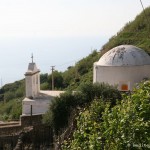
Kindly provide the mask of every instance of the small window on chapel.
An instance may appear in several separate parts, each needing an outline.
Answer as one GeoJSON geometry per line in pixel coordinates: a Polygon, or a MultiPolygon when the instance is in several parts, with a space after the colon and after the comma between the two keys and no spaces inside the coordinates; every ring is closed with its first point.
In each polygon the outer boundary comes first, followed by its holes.
{"type": "Polygon", "coordinates": [[[128,88],[128,84],[122,84],[121,86],[121,90],[124,91],[128,91],[129,89],[128,88]]]}

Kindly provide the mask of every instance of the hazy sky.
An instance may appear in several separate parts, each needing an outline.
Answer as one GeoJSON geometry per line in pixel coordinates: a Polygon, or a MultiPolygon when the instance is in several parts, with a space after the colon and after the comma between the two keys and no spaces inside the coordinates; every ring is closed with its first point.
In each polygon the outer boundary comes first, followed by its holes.
{"type": "MultiPolygon", "coordinates": [[[[60,70],[64,70],[67,66],[72,65],[78,60],[88,55],[91,51],[91,49],[100,49],[103,44],[108,41],[108,39],[119,31],[127,22],[131,21],[142,11],[142,7],[139,0],[0,0],[0,52],[1,56],[0,61],[0,75],[3,79],[3,83],[14,82],[12,81],[18,80],[24,77],[24,73],[27,69],[28,62],[32,60],[30,58],[32,51],[34,54],[34,59],[37,63],[42,73],[49,72],[51,65],[56,65],[56,69],[60,70]],[[64,68],[60,68],[61,65],[71,61],[75,61],[71,64],[67,64],[64,68]]],[[[143,4],[146,9],[150,4],[150,0],[142,0],[143,4]]]]}
{"type": "MultiPolygon", "coordinates": [[[[115,34],[125,23],[133,19],[138,13],[142,11],[142,8],[140,4],[140,0],[0,0],[0,37],[51,37],[86,36],[109,35],[115,34]]],[[[143,4],[146,8],[150,4],[150,0],[143,0],[143,4]]]]}

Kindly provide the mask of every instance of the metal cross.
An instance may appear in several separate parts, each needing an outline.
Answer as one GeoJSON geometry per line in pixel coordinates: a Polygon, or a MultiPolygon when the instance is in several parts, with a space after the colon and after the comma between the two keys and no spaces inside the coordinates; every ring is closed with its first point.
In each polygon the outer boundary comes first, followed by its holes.
{"type": "Polygon", "coordinates": [[[31,56],[32,62],[33,64],[33,52],[31,56]]]}

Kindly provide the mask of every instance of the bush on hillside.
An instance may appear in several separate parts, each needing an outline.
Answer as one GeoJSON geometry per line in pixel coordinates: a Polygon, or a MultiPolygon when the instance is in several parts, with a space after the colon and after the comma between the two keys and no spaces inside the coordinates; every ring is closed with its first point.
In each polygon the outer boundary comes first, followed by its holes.
{"type": "Polygon", "coordinates": [[[5,91],[4,97],[4,101],[7,102],[10,100],[14,99],[15,97],[15,93],[10,91],[6,92],[5,91]]]}
{"type": "Polygon", "coordinates": [[[68,121],[72,110],[76,108],[77,106],[81,105],[85,102],[85,98],[83,94],[81,92],[77,92],[73,94],[72,92],[67,92],[65,93],[60,95],[60,97],[56,97],[52,102],[50,105],[49,111],[44,115],[44,122],[50,124],[54,129],[56,134],[58,135],[60,131],[64,129],[68,124],[68,121]]]}
{"type": "Polygon", "coordinates": [[[0,91],[0,96],[1,94],[0,99],[0,101],[4,101],[7,102],[16,98],[20,98],[25,96],[25,85],[24,81],[25,82],[24,80],[19,80],[21,81],[17,81],[13,83],[7,84],[2,87],[0,91]]]}
{"type": "Polygon", "coordinates": [[[114,149],[130,149],[134,148],[141,149],[149,149],[148,146],[150,147],[150,118],[150,94],[149,96],[150,88],[150,81],[146,81],[138,86],[135,90],[131,96],[125,97],[123,101],[111,110],[110,111],[107,107],[104,112],[103,117],[102,130],[103,134],[102,136],[106,139],[105,142],[105,148],[114,149]]]}
{"type": "Polygon", "coordinates": [[[111,100],[109,101],[113,103],[111,104],[115,104],[115,100],[121,98],[121,95],[119,91],[111,86],[110,86],[106,84],[94,84],[90,83],[81,86],[80,91],[72,92],[67,92],[63,94],[60,95],[60,97],[56,97],[52,102],[50,105],[49,111],[47,113],[44,117],[44,121],[45,123],[49,123],[54,129],[56,134],[57,134],[68,125],[69,118],[73,110],[77,108],[77,107],[81,107],[85,106],[90,103],[90,102],[96,98],[98,98],[99,100],[100,96],[103,100],[104,101],[106,101],[111,100]]]}
{"type": "Polygon", "coordinates": [[[45,82],[41,84],[40,87],[41,90],[46,90],[50,89],[50,84],[49,86],[48,82],[45,82]]]}
{"type": "Polygon", "coordinates": [[[116,101],[116,100],[120,100],[121,98],[121,94],[115,87],[108,85],[110,84],[100,83],[85,83],[87,84],[82,84],[80,87],[80,91],[85,95],[87,102],[89,102],[96,98],[100,99],[98,98],[100,98],[105,101],[110,101],[112,105],[115,105],[116,101]]]}
{"type": "Polygon", "coordinates": [[[62,144],[62,149],[66,150],[70,149],[71,150],[81,149],[86,150],[101,150],[101,134],[100,129],[101,131],[101,126],[99,122],[101,122],[102,112],[104,112],[106,106],[106,102],[102,100],[98,99],[94,99],[96,100],[93,100],[90,106],[79,113],[79,115],[76,119],[77,121],[77,128],[73,134],[73,139],[66,139],[69,141],[64,141],[63,146],[62,144]]]}
{"type": "Polygon", "coordinates": [[[146,81],[138,86],[131,95],[127,96],[125,95],[122,101],[118,102],[117,105],[111,108],[110,103],[106,103],[102,100],[96,100],[91,103],[90,107],[86,109],[80,113],[77,119],[77,129],[74,131],[72,140],[64,141],[62,148],[65,150],[69,149],[74,150],[78,149],[107,150],[124,150],[128,149],[139,150],[148,150],[150,147],[150,93],[150,81],[146,81]]]}
{"type": "Polygon", "coordinates": [[[8,120],[8,119],[10,120],[19,119],[22,112],[22,98],[18,99],[14,99],[10,101],[3,103],[5,102],[0,102],[0,120],[8,120]]]}

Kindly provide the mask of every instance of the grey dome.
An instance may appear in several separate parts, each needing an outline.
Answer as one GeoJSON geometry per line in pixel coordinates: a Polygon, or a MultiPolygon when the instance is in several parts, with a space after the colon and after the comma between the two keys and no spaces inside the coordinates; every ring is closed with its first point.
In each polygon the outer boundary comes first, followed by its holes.
{"type": "Polygon", "coordinates": [[[150,65],[150,57],[145,51],[141,49],[136,47],[137,46],[127,45],[121,45],[119,46],[118,46],[112,49],[107,52],[101,57],[97,63],[97,65],[104,66],[133,66],[146,65],[150,65]]]}

